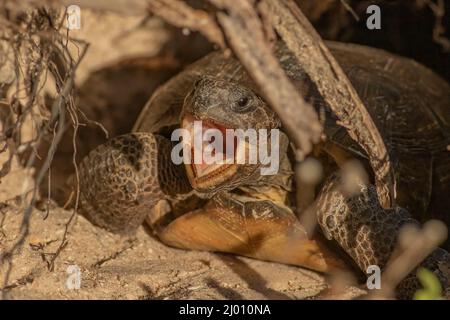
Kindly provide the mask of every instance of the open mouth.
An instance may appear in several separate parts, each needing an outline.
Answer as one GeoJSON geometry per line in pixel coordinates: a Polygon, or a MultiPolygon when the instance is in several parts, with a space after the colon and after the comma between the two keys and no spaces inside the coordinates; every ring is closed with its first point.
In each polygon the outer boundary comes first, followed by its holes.
{"type": "Polygon", "coordinates": [[[190,141],[183,141],[183,144],[187,144],[191,154],[191,163],[186,166],[189,178],[193,187],[200,186],[204,187],[216,184],[219,178],[223,181],[228,177],[233,175],[236,171],[236,158],[237,142],[234,138],[231,143],[227,140],[226,129],[232,129],[208,119],[199,119],[191,115],[186,115],[182,121],[182,128],[188,130],[190,134],[190,141]],[[215,141],[215,135],[211,135],[212,130],[209,129],[215,129],[216,134],[221,135],[221,141],[215,141]]]}

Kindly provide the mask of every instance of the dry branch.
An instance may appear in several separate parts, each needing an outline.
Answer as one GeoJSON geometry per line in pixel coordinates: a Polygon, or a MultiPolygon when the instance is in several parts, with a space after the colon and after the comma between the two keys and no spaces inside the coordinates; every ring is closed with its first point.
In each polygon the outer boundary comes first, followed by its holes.
{"type": "Polygon", "coordinates": [[[148,3],[148,9],[154,14],[162,18],[173,25],[182,28],[188,28],[197,31],[201,31],[208,40],[219,45],[222,48],[226,48],[222,32],[215,22],[212,16],[205,11],[193,9],[184,2],[177,0],[172,0],[168,1],[164,0],[154,0],[149,2],[148,3]]]}
{"type": "MultiPolygon", "coordinates": [[[[389,207],[394,204],[395,194],[394,178],[388,152],[381,136],[364,105],[341,68],[311,24],[292,0],[262,0],[258,2],[251,0],[234,1],[218,0],[206,0],[219,9],[210,13],[194,9],[181,0],[135,0],[124,6],[115,5],[115,9],[124,12],[137,12],[145,6],[154,14],[178,27],[184,27],[199,31],[211,41],[222,47],[228,45],[260,88],[264,97],[278,114],[301,155],[307,154],[320,137],[321,129],[317,115],[311,106],[307,104],[286,76],[272,53],[268,39],[269,30],[273,27],[286,43],[317,87],[320,93],[354,140],[358,142],[367,153],[375,175],[378,194],[383,207],[389,207]],[[274,26],[267,26],[268,22],[274,26]]],[[[87,7],[110,10],[110,2],[100,1],[94,5],[88,1],[74,1],[87,7]]]]}
{"type": "Polygon", "coordinates": [[[211,14],[208,18],[204,17],[206,12],[201,13],[205,23],[192,23],[197,20],[199,10],[187,9],[185,4],[177,0],[154,0],[149,2],[149,8],[154,14],[179,27],[186,27],[194,29],[200,32],[206,37],[224,48],[224,39],[222,30],[227,43],[252,78],[261,90],[264,97],[277,113],[288,131],[291,138],[303,156],[311,151],[314,143],[319,141],[322,129],[313,107],[306,103],[285,74],[274,55],[266,35],[270,34],[255,11],[252,3],[247,1],[236,1],[208,0],[220,10],[214,13],[218,23],[211,14]]]}
{"type": "MultiPolygon", "coordinates": [[[[21,91],[25,91],[26,101],[24,106],[17,109],[13,126],[13,134],[20,132],[27,116],[34,117],[34,110],[39,107],[39,98],[49,73],[54,78],[57,95],[47,117],[43,116],[33,121],[39,120],[39,124],[35,137],[30,142],[24,143],[19,139],[20,147],[24,147],[30,151],[26,164],[27,169],[34,166],[40,157],[36,151],[45,139],[46,134],[53,131],[54,136],[50,146],[35,177],[35,187],[29,192],[22,193],[21,202],[27,204],[24,211],[19,232],[13,244],[6,250],[0,253],[0,264],[8,264],[0,289],[0,298],[6,294],[10,273],[12,269],[12,258],[23,246],[29,233],[30,220],[38,197],[38,188],[49,173],[54,155],[65,132],[67,111],[71,114],[76,111],[76,107],[71,106],[75,72],[87,49],[87,44],[66,36],[60,32],[64,17],[60,17],[59,10],[35,9],[21,15],[27,24],[17,24],[13,18],[5,19],[0,22],[6,25],[4,39],[10,42],[11,46],[17,48],[15,52],[15,64],[17,69],[15,82],[17,86],[11,102],[11,106],[21,91]],[[71,55],[67,46],[69,42],[73,44],[83,44],[83,50],[77,60],[71,55]],[[40,54],[34,54],[35,50],[40,54]]],[[[51,264],[56,258],[64,244],[68,226],[72,220],[72,217],[68,224],[60,247],[54,255],[51,264]]],[[[10,149],[10,153],[13,157],[18,154],[18,148],[10,149]]]]}
{"type": "MultiPolygon", "coordinates": [[[[367,153],[375,174],[378,194],[383,207],[390,207],[394,200],[394,178],[388,153],[382,137],[361,100],[341,68],[305,16],[292,0],[263,0],[259,3],[265,5],[265,17],[269,8],[272,14],[270,21],[317,87],[324,99],[330,106],[352,138],[358,142],[367,153]]],[[[221,10],[216,14],[218,23],[223,30],[228,44],[256,83],[261,88],[264,97],[278,114],[295,144],[303,153],[307,153],[312,149],[312,144],[318,141],[320,133],[320,125],[315,112],[303,99],[286,76],[272,53],[264,32],[267,28],[260,19],[252,1],[248,0],[233,2],[222,0],[207,0],[221,10]]],[[[157,0],[158,3],[164,3],[173,10],[173,0],[157,0]]],[[[198,30],[207,36],[208,30],[202,27],[198,30]]],[[[159,10],[158,15],[164,17],[159,10]]]]}
{"type": "Polygon", "coordinates": [[[271,9],[275,16],[274,27],[290,49],[296,56],[302,67],[316,85],[321,95],[339,119],[341,124],[346,128],[352,138],[358,142],[367,153],[376,177],[377,189],[381,204],[385,207],[390,207],[395,197],[393,191],[394,179],[387,150],[382,137],[375,125],[370,115],[347,77],[316,31],[294,2],[290,0],[281,1],[275,0],[263,0],[271,9]]]}
{"type": "Polygon", "coordinates": [[[212,3],[222,9],[226,9],[229,13],[217,12],[218,21],[223,29],[229,45],[249,74],[260,88],[264,97],[278,114],[293,141],[303,154],[307,154],[312,150],[313,144],[319,141],[322,129],[316,113],[311,105],[307,104],[283,71],[272,51],[270,45],[265,36],[263,25],[251,3],[247,1],[234,2],[219,0],[208,0],[212,3]]]}

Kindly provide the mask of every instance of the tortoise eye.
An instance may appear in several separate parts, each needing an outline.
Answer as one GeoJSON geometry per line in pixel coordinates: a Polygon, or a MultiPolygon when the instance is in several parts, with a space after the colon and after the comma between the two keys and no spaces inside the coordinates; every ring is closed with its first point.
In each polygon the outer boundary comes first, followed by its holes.
{"type": "Polygon", "coordinates": [[[236,100],[232,106],[232,110],[239,113],[243,113],[248,111],[253,108],[252,97],[247,95],[244,95],[242,96],[236,100]]]}
{"type": "Polygon", "coordinates": [[[249,100],[249,98],[247,97],[243,97],[238,100],[238,104],[240,107],[244,107],[248,104],[249,100]]]}
{"type": "Polygon", "coordinates": [[[251,109],[252,105],[251,101],[251,97],[247,96],[241,96],[239,99],[235,100],[235,101],[231,108],[233,111],[241,113],[244,112],[246,112],[251,109]]]}

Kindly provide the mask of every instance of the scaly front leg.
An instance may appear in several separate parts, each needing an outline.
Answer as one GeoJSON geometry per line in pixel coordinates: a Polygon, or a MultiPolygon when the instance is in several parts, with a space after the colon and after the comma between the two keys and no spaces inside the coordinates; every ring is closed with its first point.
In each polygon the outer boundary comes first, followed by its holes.
{"type": "Polygon", "coordinates": [[[147,216],[161,200],[188,193],[191,189],[184,171],[184,167],[180,165],[174,165],[170,158],[171,142],[162,136],[145,133],[131,133],[116,137],[93,150],[84,158],[79,167],[80,197],[80,209],[93,223],[112,232],[125,234],[135,232],[147,216]]]}
{"type": "MultiPolygon", "coordinates": [[[[318,218],[318,222],[327,238],[335,240],[353,259],[359,267],[365,272],[370,265],[377,265],[382,269],[386,267],[387,263],[393,252],[396,244],[400,228],[406,224],[410,223],[418,225],[417,221],[411,218],[407,211],[399,207],[387,210],[383,209],[379,203],[375,188],[371,185],[360,185],[360,193],[350,195],[346,192],[339,176],[335,175],[326,181],[315,203],[315,208],[318,218]]],[[[448,290],[449,280],[450,255],[445,250],[438,248],[420,264],[434,272],[441,282],[444,289],[448,290]]],[[[414,293],[420,286],[414,272],[401,282],[397,288],[399,298],[411,298],[414,293]]]]}
{"type": "Polygon", "coordinates": [[[310,239],[292,211],[288,208],[267,200],[261,200],[250,197],[227,193],[223,193],[214,197],[202,208],[185,214],[173,221],[157,235],[166,244],[180,248],[233,253],[259,259],[297,265],[324,272],[331,272],[348,268],[342,260],[324,245],[324,239],[317,237],[310,239]]]}

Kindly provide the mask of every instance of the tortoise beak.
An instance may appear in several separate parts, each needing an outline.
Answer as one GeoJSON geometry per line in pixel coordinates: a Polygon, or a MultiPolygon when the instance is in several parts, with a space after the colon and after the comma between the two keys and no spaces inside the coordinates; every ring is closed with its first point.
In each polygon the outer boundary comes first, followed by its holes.
{"type": "Polygon", "coordinates": [[[191,163],[186,164],[186,168],[191,185],[194,189],[209,190],[220,185],[236,173],[235,157],[236,147],[232,145],[233,149],[227,147],[226,142],[226,127],[222,125],[217,124],[210,120],[204,119],[201,120],[187,113],[182,120],[181,127],[189,132],[189,139],[182,141],[186,146],[183,150],[191,150],[191,163]],[[213,139],[203,139],[209,135],[207,131],[212,129],[216,130],[217,134],[222,134],[222,148],[212,148],[213,139]]]}

